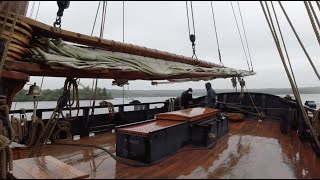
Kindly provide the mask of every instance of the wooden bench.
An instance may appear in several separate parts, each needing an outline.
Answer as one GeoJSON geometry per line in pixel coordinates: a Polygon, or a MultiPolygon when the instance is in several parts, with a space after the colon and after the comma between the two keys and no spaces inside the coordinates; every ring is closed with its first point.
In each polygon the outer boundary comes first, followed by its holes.
{"type": "Polygon", "coordinates": [[[56,159],[51,156],[44,156],[46,157],[41,157],[31,158],[16,160],[13,161],[13,175],[12,173],[13,178],[18,179],[83,179],[89,177],[89,174],[81,171],[63,162],[56,159]]]}

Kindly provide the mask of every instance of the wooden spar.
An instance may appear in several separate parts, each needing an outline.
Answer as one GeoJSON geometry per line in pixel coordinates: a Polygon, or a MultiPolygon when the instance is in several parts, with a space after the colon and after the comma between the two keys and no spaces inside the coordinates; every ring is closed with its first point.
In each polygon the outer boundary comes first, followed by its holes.
{"type": "Polygon", "coordinates": [[[88,78],[92,78],[115,79],[120,79],[135,80],[139,79],[143,80],[147,80],[182,79],[203,78],[207,78],[209,77],[213,79],[216,78],[228,78],[228,75],[214,75],[211,73],[198,72],[178,75],[164,76],[151,75],[147,73],[139,71],[135,71],[108,69],[78,69],[56,66],[50,66],[42,64],[36,63],[18,61],[14,61],[6,60],[6,68],[16,71],[21,72],[27,73],[31,76],[39,76],[62,77],[69,77],[88,78]]]}
{"type": "Polygon", "coordinates": [[[53,27],[26,17],[24,16],[20,16],[21,20],[29,25],[33,28],[33,35],[41,36],[51,38],[61,38],[66,41],[79,44],[90,46],[97,48],[101,48],[109,51],[126,53],[141,56],[165,60],[170,61],[183,63],[198,66],[210,68],[215,67],[223,67],[223,66],[216,64],[200,60],[196,60],[189,57],[184,56],[157,50],[121,42],[111,40],[101,39],[97,37],[90,36],[69,31],[63,30],[59,30],[53,27]]]}

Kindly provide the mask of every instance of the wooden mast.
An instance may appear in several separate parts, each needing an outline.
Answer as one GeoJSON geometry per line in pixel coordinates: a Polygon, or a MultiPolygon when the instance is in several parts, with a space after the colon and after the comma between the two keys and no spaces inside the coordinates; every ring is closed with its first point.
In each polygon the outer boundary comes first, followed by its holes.
{"type": "MultiPolygon", "coordinates": [[[[0,72],[0,95],[2,95],[6,96],[6,103],[9,107],[11,109],[13,98],[17,92],[19,92],[24,86],[29,79],[29,75],[24,73],[13,71],[8,70],[8,71],[5,70],[0,72]]],[[[18,1],[8,1],[3,10],[15,13],[18,3],[18,1]]],[[[28,9],[29,1],[21,1],[21,7],[19,15],[23,16],[27,16],[26,15],[28,9]]]]}

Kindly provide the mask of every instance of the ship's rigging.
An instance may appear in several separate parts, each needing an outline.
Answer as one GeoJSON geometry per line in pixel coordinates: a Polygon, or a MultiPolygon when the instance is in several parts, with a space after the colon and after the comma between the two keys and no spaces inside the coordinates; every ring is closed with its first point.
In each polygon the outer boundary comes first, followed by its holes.
{"type": "MultiPolygon", "coordinates": [[[[93,101],[91,113],[91,117],[94,118],[95,99],[98,83],[98,78],[104,78],[115,79],[115,83],[123,87],[130,80],[142,79],[147,80],[160,80],[164,79],[173,82],[193,80],[209,80],[217,78],[233,78],[232,82],[235,87],[237,78],[243,92],[246,87],[243,77],[254,74],[250,52],[239,4],[238,5],[245,42],[242,38],[239,25],[235,14],[232,2],[230,2],[248,67],[248,72],[224,67],[221,56],[213,7],[211,1],[211,7],[219,57],[220,65],[199,60],[196,54],[195,44],[196,36],[192,1],[191,10],[193,34],[190,30],[188,5],[186,1],[189,37],[192,45],[193,54],[191,58],[141,47],[125,43],[124,10],[124,1],[123,5],[123,38],[121,42],[103,39],[107,3],[103,1],[102,19],[99,38],[92,37],[96,19],[90,36],[63,30],[61,28],[61,21],[63,10],[69,7],[68,1],[58,1],[59,8],[54,26],[56,29],[31,19],[18,15],[21,7],[21,2],[19,2],[15,13],[4,12],[1,16],[1,34],[6,41],[1,41],[2,50],[0,69],[1,73],[12,69],[29,75],[68,77],[65,84],[64,92],[43,133],[41,132],[31,156],[36,156],[41,153],[42,145],[46,143],[54,129],[62,112],[63,107],[67,106],[70,112],[69,117],[63,119],[70,120],[73,101],[77,102],[75,108],[79,108],[77,93],[78,83],[76,78],[87,77],[96,79],[92,87],[93,101]],[[70,45],[65,42],[71,42],[82,46],[70,45]],[[31,62],[22,62],[26,58],[31,62]],[[75,89],[71,94],[71,85],[75,89]],[[72,93],[74,100],[70,99],[72,93]],[[27,47],[28,52],[24,52],[27,47]],[[100,62],[96,63],[97,58],[100,62]],[[20,37],[22,33],[24,37],[20,37]]],[[[297,99],[305,121],[319,149],[320,144],[315,132],[301,101],[297,84],[286,47],[273,3],[271,2],[274,20],[267,2],[260,2],[267,21],[296,99],[297,99]],[[289,61],[290,71],[287,65],[286,61],[289,61]]],[[[313,29],[319,43],[320,39],[319,30],[320,24],[311,2],[304,2],[313,29]]],[[[318,72],[293,26],[291,21],[280,1],[279,5],[316,75],[320,79],[318,72]]],[[[3,123],[9,127],[2,128],[7,132],[2,133],[13,139],[12,130],[7,116],[3,118],[8,121],[3,123]]],[[[60,123],[66,131],[70,125],[66,123],[60,123]]],[[[7,2],[3,0],[0,7],[0,12],[7,2]]],[[[259,117],[263,117],[256,107],[253,103],[259,117]]],[[[7,102],[2,100],[2,109],[7,102]]],[[[1,87],[0,94],[4,94],[1,87]]],[[[96,18],[100,7],[99,3],[96,18]]],[[[7,145],[6,139],[2,140],[7,145]]],[[[156,85],[161,83],[152,82],[156,85]]],[[[36,124],[36,116],[34,120],[36,124]]]]}

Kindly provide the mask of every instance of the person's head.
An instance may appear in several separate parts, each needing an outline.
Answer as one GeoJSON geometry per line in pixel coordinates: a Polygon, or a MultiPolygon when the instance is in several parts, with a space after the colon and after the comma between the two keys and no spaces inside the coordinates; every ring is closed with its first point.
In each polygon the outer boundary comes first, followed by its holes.
{"type": "Polygon", "coordinates": [[[209,82],[208,81],[205,85],[205,86],[207,90],[211,88],[211,83],[209,82]]]}
{"type": "Polygon", "coordinates": [[[188,94],[192,94],[193,91],[192,88],[190,88],[187,90],[188,94]]]}

